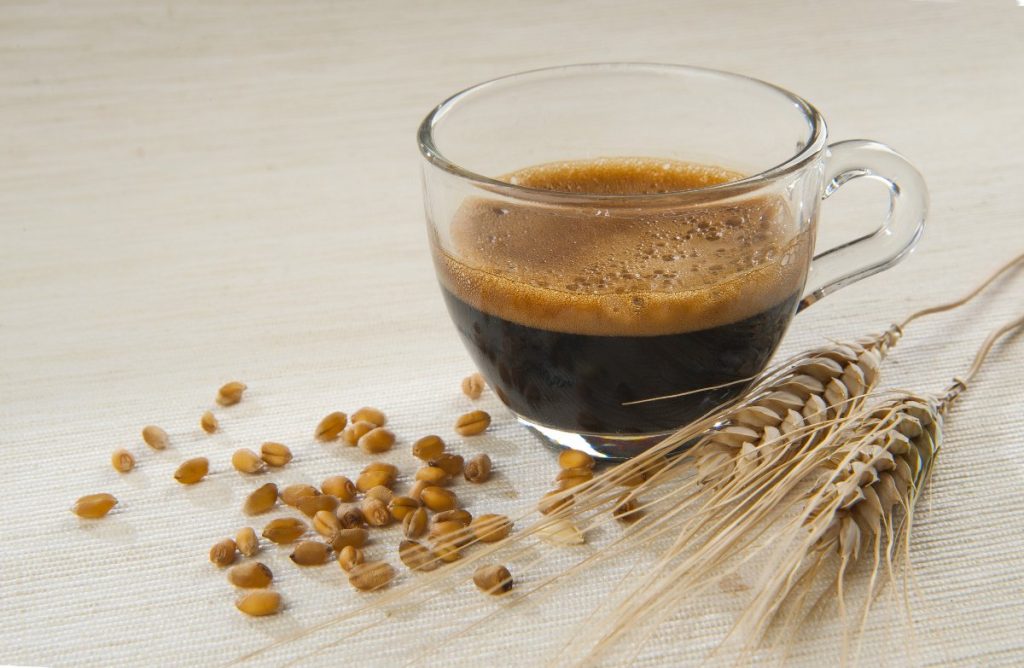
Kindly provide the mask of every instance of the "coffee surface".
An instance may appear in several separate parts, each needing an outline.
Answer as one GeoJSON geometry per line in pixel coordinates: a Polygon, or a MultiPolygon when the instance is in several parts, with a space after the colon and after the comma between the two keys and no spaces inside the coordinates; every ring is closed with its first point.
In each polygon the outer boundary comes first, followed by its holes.
{"type": "MultiPolygon", "coordinates": [[[[479,198],[465,201],[452,220],[450,249],[440,250],[435,240],[435,258],[444,286],[470,306],[522,325],[566,333],[612,336],[651,336],[699,330],[744,320],[789,298],[802,286],[810,244],[808,233],[794,234],[789,221],[792,216],[781,199],[767,196],[748,197],[725,205],[661,206],[556,206],[479,198]]],[[[503,177],[510,183],[537,189],[605,195],[639,195],[695,189],[739,179],[743,175],[716,167],[662,159],[638,158],[610,158],[553,163],[527,168],[503,177]]]]}

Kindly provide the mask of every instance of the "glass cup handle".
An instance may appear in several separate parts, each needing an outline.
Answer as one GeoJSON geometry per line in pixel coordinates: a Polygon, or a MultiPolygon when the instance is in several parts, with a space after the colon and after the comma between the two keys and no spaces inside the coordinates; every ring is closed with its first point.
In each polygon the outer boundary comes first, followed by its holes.
{"type": "Polygon", "coordinates": [[[922,234],[928,207],[928,192],[922,176],[903,156],[883,144],[864,140],[849,140],[830,145],[825,174],[826,185],[822,199],[826,199],[852,179],[867,177],[877,179],[886,184],[890,193],[889,211],[881,226],[873,232],[820,253],[813,258],[803,297],[798,309],[802,310],[838,289],[893,266],[911,252],[922,234]]]}

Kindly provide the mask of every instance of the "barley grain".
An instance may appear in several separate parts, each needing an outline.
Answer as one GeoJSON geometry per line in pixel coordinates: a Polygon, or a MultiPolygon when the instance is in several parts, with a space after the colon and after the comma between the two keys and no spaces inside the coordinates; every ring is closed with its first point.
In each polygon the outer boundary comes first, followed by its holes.
{"type": "Polygon", "coordinates": [[[485,431],[490,424],[491,418],[489,414],[484,411],[477,410],[465,414],[459,417],[456,422],[454,428],[457,433],[463,436],[468,436],[477,435],[485,431]]]}
{"type": "Polygon", "coordinates": [[[211,411],[206,411],[201,415],[200,422],[201,429],[208,434],[213,434],[219,429],[219,422],[211,411]]]}
{"type": "Polygon", "coordinates": [[[264,616],[276,614],[280,610],[281,602],[281,597],[279,593],[268,590],[256,590],[242,595],[236,602],[236,607],[242,612],[250,616],[264,616]]]}
{"type": "Polygon", "coordinates": [[[424,461],[429,461],[438,458],[443,454],[445,447],[444,441],[438,435],[428,435],[417,440],[412,447],[412,454],[416,457],[424,461]]]}
{"type": "Polygon", "coordinates": [[[270,568],[258,561],[253,561],[237,565],[231,568],[228,572],[227,577],[230,583],[239,588],[252,589],[259,589],[269,587],[273,579],[273,574],[270,568]]]}
{"type": "Polygon", "coordinates": [[[273,519],[264,528],[262,533],[263,537],[277,544],[286,544],[291,543],[297,540],[306,533],[308,526],[300,519],[289,517],[273,519]]]}
{"type": "Polygon", "coordinates": [[[327,561],[329,556],[329,549],[327,545],[318,541],[310,540],[303,540],[296,544],[289,558],[296,564],[300,566],[324,565],[327,561]]]}
{"type": "Polygon", "coordinates": [[[277,501],[278,495],[277,486],[273,483],[267,483],[259,487],[249,494],[243,505],[243,512],[248,515],[255,515],[264,513],[273,508],[277,501]]]}
{"type": "Polygon", "coordinates": [[[237,404],[241,401],[243,394],[247,388],[246,384],[236,381],[225,383],[218,391],[216,401],[219,405],[227,407],[237,404]]]}
{"type": "Polygon", "coordinates": [[[482,394],[486,386],[483,376],[479,373],[474,373],[462,379],[461,388],[463,393],[472,400],[478,399],[482,394]]]}
{"type": "Polygon", "coordinates": [[[230,565],[236,561],[237,545],[233,539],[227,538],[213,545],[209,553],[209,558],[211,562],[220,567],[225,567],[230,565]]]}
{"type": "Polygon", "coordinates": [[[430,548],[417,541],[406,539],[401,542],[399,546],[399,557],[403,564],[410,570],[424,572],[433,570],[440,566],[442,562],[430,548]]]}
{"type": "Polygon", "coordinates": [[[180,465],[174,474],[174,478],[181,484],[190,485],[200,482],[209,473],[209,461],[204,457],[199,457],[186,460],[180,465]]]}
{"type": "Polygon", "coordinates": [[[235,537],[235,541],[239,551],[243,556],[251,558],[257,554],[259,550],[259,541],[255,531],[252,527],[244,527],[237,532],[235,537]]]}
{"type": "Polygon", "coordinates": [[[142,437],[145,443],[154,450],[165,450],[169,444],[169,438],[166,432],[158,426],[151,425],[143,428],[142,433],[142,437]]]}
{"type": "Polygon", "coordinates": [[[360,437],[358,441],[358,445],[360,449],[369,454],[377,454],[391,449],[395,442],[395,437],[394,433],[387,429],[382,427],[377,427],[360,437]]]}
{"type": "Polygon", "coordinates": [[[426,507],[435,512],[440,512],[454,509],[457,504],[457,498],[454,492],[447,489],[435,486],[428,486],[421,491],[421,501],[426,507]]]}
{"type": "Polygon", "coordinates": [[[112,452],[111,463],[112,467],[117,471],[121,473],[126,473],[131,471],[135,465],[135,460],[133,455],[128,451],[124,449],[119,449],[112,452]]]}
{"type": "Polygon", "coordinates": [[[470,526],[476,539],[482,542],[489,543],[496,542],[503,539],[509,535],[512,527],[512,522],[507,516],[496,514],[484,514],[479,516],[472,522],[470,526]]]}
{"type": "Polygon", "coordinates": [[[333,513],[337,510],[339,503],[338,498],[328,495],[319,495],[306,497],[299,500],[296,506],[297,509],[308,517],[314,517],[318,512],[325,511],[333,513]]]}
{"type": "Polygon", "coordinates": [[[72,512],[80,517],[88,519],[96,519],[104,517],[117,503],[117,499],[114,496],[107,493],[98,493],[84,496],[78,499],[72,508],[72,512]]]}
{"type": "Polygon", "coordinates": [[[425,482],[429,485],[446,485],[450,480],[449,474],[439,467],[433,466],[427,466],[419,468],[415,475],[415,480],[425,482]]]}
{"type": "Polygon", "coordinates": [[[388,585],[394,577],[394,569],[388,564],[384,562],[365,562],[354,565],[348,572],[349,583],[355,588],[364,591],[370,591],[379,589],[388,585]]]}
{"type": "Polygon", "coordinates": [[[264,442],[261,447],[261,457],[269,466],[276,467],[283,467],[292,460],[292,454],[289,448],[282,444],[274,442],[264,442]]]}
{"type": "Polygon", "coordinates": [[[322,493],[331,495],[343,502],[351,501],[355,498],[357,491],[353,482],[345,476],[338,475],[326,478],[321,484],[320,488],[322,493]]]}
{"type": "Polygon", "coordinates": [[[370,423],[378,427],[384,426],[387,420],[386,415],[378,409],[371,407],[363,407],[352,414],[351,418],[352,422],[358,422],[362,421],[370,423]]]}
{"type": "Polygon", "coordinates": [[[405,516],[402,522],[403,535],[407,538],[417,538],[423,535],[427,528],[427,516],[426,511],[422,508],[417,508],[405,516]]]}
{"type": "Polygon", "coordinates": [[[338,411],[329,414],[320,421],[315,431],[315,438],[320,441],[325,442],[336,440],[347,425],[347,417],[345,413],[338,411]]]}
{"type": "Polygon", "coordinates": [[[263,472],[266,467],[266,463],[256,453],[249,449],[243,448],[234,452],[231,459],[232,465],[239,472],[250,474],[255,474],[263,472]]]}
{"type": "Polygon", "coordinates": [[[506,593],[512,589],[513,585],[513,580],[511,575],[506,567],[498,565],[485,565],[477,568],[474,573],[473,580],[477,587],[483,592],[494,595],[500,595],[506,593]]]}
{"type": "Polygon", "coordinates": [[[475,483],[483,483],[489,480],[491,475],[492,464],[490,458],[487,454],[479,454],[468,461],[465,466],[464,472],[464,476],[467,481],[475,483]]]}
{"type": "Polygon", "coordinates": [[[365,562],[365,556],[363,550],[357,547],[350,545],[346,545],[338,553],[338,562],[343,571],[349,571],[355,566],[365,562]]]}

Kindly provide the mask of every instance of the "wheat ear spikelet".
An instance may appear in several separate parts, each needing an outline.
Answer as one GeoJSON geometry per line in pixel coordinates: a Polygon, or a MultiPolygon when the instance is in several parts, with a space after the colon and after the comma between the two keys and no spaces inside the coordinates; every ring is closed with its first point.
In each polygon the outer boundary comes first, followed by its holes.
{"type": "MultiPolygon", "coordinates": [[[[954,403],[977,374],[997,340],[1024,327],[1024,316],[994,331],[983,343],[966,375],[955,379],[941,396],[902,391],[872,407],[871,411],[844,430],[841,446],[822,467],[822,477],[807,496],[791,529],[798,539],[795,543],[779,541],[788,548],[764,563],[764,584],[737,622],[731,635],[741,638],[748,648],[756,643],[785,607],[805,597],[822,573],[821,562],[830,557],[839,560],[833,583],[840,612],[845,619],[844,581],[852,564],[872,554],[869,584],[861,615],[861,630],[866,621],[882,559],[891,571],[902,550],[906,552],[916,505],[928,481],[942,445],[944,421],[954,403]]],[[[798,603],[783,615],[790,628],[802,622],[807,611],[798,603]]]]}

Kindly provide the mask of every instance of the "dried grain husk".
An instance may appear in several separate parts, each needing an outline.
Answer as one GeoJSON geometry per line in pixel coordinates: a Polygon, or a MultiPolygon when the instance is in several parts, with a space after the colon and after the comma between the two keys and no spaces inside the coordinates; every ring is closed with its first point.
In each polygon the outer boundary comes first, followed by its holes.
{"type": "Polygon", "coordinates": [[[180,465],[174,475],[175,480],[182,484],[189,485],[196,484],[206,477],[209,471],[209,462],[207,458],[203,457],[195,457],[187,460],[180,465]]]}
{"type": "Polygon", "coordinates": [[[237,587],[249,589],[256,589],[269,587],[273,579],[273,574],[270,568],[258,561],[251,561],[232,567],[228,572],[227,576],[230,583],[237,587]]]}
{"type": "Polygon", "coordinates": [[[236,602],[236,607],[242,612],[250,616],[266,616],[275,614],[280,611],[281,603],[281,597],[279,593],[270,590],[260,589],[243,594],[236,602]]]}
{"type": "Polygon", "coordinates": [[[248,515],[255,515],[265,513],[275,506],[278,496],[277,486],[273,483],[266,483],[250,493],[243,505],[243,512],[248,515]]]}
{"type": "Polygon", "coordinates": [[[273,519],[265,526],[262,533],[263,537],[277,544],[286,544],[294,542],[303,536],[309,528],[305,522],[299,519],[291,517],[273,519]]]}
{"type": "Polygon", "coordinates": [[[72,512],[82,518],[89,519],[97,519],[106,516],[113,507],[117,504],[117,500],[113,495],[106,493],[99,493],[82,496],[78,499],[72,508],[72,512]]]}
{"type": "Polygon", "coordinates": [[[315,430],[315,438],[320,441],[325,442],[336,440],[347,425],[348,420],[346,414],[340,411],[336,411],[327,415],[320,421],[315,430]]]}
{"type": "Polygon", "coordinates": [[[394,570],[387,562],[364,562],[353,566],[348,572],[349,583],[355,588],[364,591],[371,591],[380,589],[390,584],[395,574],[394,570]]]}

